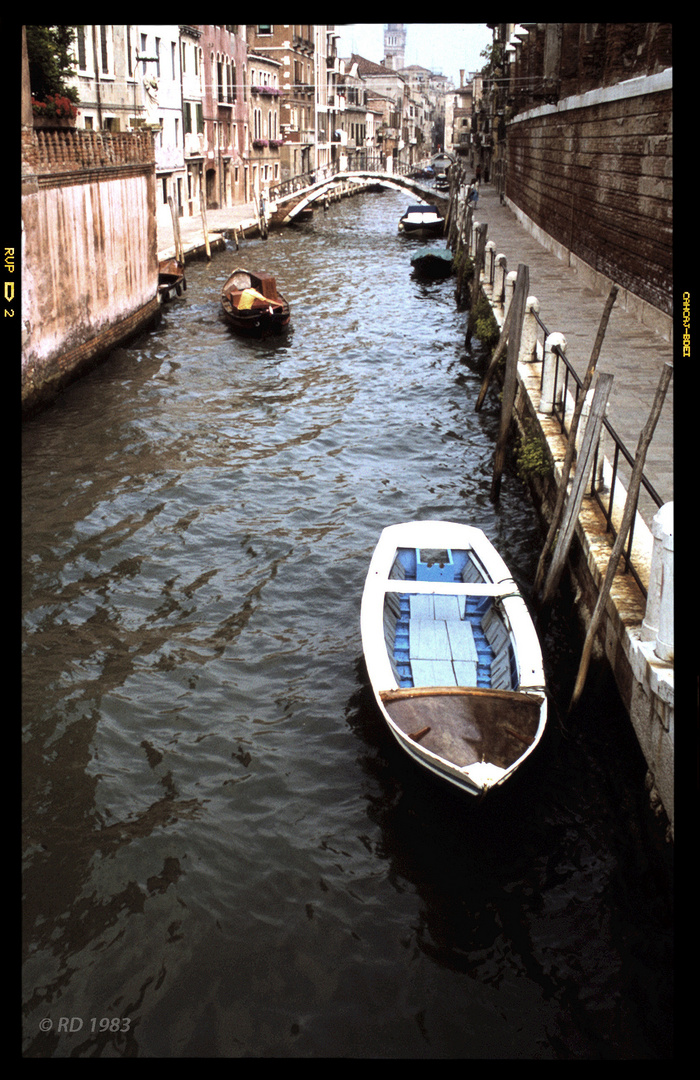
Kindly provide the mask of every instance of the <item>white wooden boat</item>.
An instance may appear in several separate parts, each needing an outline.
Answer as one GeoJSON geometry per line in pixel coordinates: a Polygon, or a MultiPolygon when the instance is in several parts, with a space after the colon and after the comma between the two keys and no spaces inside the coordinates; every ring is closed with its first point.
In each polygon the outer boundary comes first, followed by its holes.
{"type": "Polygon", "coordinates": [[[398,230],[406,236],[417,237],[442,236],[444,231],[445,221],[435,205],[418,204],[409,206],[399,222],[398,230]]]}
{"type": "Polygon", "coordinates": [[[547,710],[541,648],[528,609],[504,561],[480,529],[449,521],[414,521],[384,528],[370,563],[361,604],[361,637],[369,678],[379,709],[396,740],[419,764],[472,795],[479,796],[508,779],[537,746],[545,729],[547,710]]]}

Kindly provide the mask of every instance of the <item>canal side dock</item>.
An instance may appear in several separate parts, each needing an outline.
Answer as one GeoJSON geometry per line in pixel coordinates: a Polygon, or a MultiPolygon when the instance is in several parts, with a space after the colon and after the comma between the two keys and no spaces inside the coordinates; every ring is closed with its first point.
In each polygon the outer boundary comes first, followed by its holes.
{"type": "MultiPolygon", "coordinates": [[[[219,250],[225,246],[225,239],[235,233],[241,238],[253,231],[259,231],[259,219],[254,202],[250,202],[217,210],[206,210],[206,237],[202,216],[196,215],[177,219],[182,249],[185,257],[198,257],[207,254],[207,239],[211,250],[219,250]]],[[[157,246],[159,262],[174,257],[176,253],[175,235],[172,221],[163,215],[157,218],[157,246]]]]}
{"type": "MultiPolygon", "coordinates": [[[[673,569],[673,526],[663,532],[659,520],[672,521],[673,481],[673,405],[672,380],[646,458],[645,473],[666,507],[663,515],[650,497],[641,498],[634,526],[633,561],[649,599],[619,561],[597,637],[597,656],[606,655],[648,766],[647,780],[653,803],[663,806],[672,834],[674,817],[674,674],[672,628],[670,646],[662,647],[658,621],[672,615],[673,569]],[[658,595],[663,591],[663,572],[666,576],[664,600],[658,595]],[[666,616],[658,614],[665,603],[666,616]],[[661,557],[667,560],[660,572],[661,557]]],[[[549,249],[546,237],[501,199],[495,188],[482,185],[472,224],[472,239],[479,224],[487,224],[486,240],[493,260],[512,273],[523,263],[529,270],[528,296],[536,298],[540,318],[550,334],[563,334],[565,355],[581,379],[585,376],[611,284],[561,250],[549,249]]],[[[634,458],[642,429],[648,420],[664,365],[673,361],[671,320],[649,309],[620,289],[605,333],[596,371],[614,376],[606,418],[634,458]]],[[[604,580],[614,541],[596,500],[587,495],[583,498],[569,560],[580,618],[587,629],[604,580]]],[[[542,500],[542,512],[549,521],[556,490],[560,486],[567,441],[553,415],[540,411],[543,342],[539,342],[535,362],[518,362],[515,419],[522,433],[536,425],[552,462],[555,484],[542,500]]],[[[495,289],[493,276],[483,272],[480,286],[502,328],[506,307],[495,289]]],[[[620,470],[613,513],[615,524],[621,519],[629,468],[620,470]]]]}
{"type": "MultiPolygon", "coordinates": [[[[487,225],[486,241],[494,243],[494,256],[505,255],[508,272],[515,271],[521,262],[529,267],[529,293],[538,299],[540,316],[550,332],[564,334],[566,355],[580,377],[584,376],[594,344],[610,283],[565,252],[551,249],[517,215],[516,209],[502,204],[495,187],[482,185],[473,221],[487,225]]],[[[634,454],[641,431],[648,417],[664,363],[673,361],[671,320],[620,289],[607,327],[596,371],[613,375],[614,380],[608,406],[607,418],[630,451],[634,454]]],[[[671,382],[654,436],[647,454],[645,472],[665,503],[673,500],[673,386],[671,382]]],[[[649,527],[655,510],[642,501],[640,509],[649,527]]]]}

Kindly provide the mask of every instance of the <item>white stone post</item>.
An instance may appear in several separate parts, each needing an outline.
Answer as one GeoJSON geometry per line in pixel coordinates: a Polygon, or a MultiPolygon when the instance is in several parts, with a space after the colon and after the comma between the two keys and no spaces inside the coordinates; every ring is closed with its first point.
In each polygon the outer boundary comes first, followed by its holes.
{"type": "Polygon", "coordinates": [[[538,325],[535,316],[539,311],[539,303],[536,297],[528,295],[526,303],[525,313],[523,321],[519,362],[524,363],[530,363],[537,361],[537,335],[538,325]]]}
{"type": "Polygon", "coordinates": [[[516,279],[517,281],[517,271],[511,271],[506,275],[505,284],[504,313],[504,319],[507,313],[514,294],[516,279]]]}
{"type": "Polygon", "coordinates": [[[674,655],[674,614],[673,595],[674,573],[673,502],[668,502],[658,511],[652,522],[652,532],[653,542],[647,603],[641,634],[642,640],[650,641],[655,640],[654,653],[662,660],[673,663],[674,655]]]}
{"type": "Polygon", "coordinates": [[[563,351],[566,349],[566,340],[563,334],[555,332],[550,334],[545,341],[544,349],[541,396],[538,411],[543,414],[551,414],[554,410],[557,357],[554,351],[556,346],[563,351]]]}
{"type": "Polygon", "coordinates": [[[473,220],[471,229],[470,246],[470,254],[473,258],[476,256],[478,244],[478,238],[479,222],[473,220]]]}
{"type": "Polygon", "coordinates": [[[485,254],[485,278],[488,283],[493,285],[494,281],[494,275],[495,245],[493,241],[488,241],[486,245],[485,254]]]}
{"type": "Polygon", "coordinates": [[[494,282],[493,298],[495,303],[502,304],[505,298],[505,282],[507,271],[507,260],[505,254],[498,254],[495,259],[494,282]]]}

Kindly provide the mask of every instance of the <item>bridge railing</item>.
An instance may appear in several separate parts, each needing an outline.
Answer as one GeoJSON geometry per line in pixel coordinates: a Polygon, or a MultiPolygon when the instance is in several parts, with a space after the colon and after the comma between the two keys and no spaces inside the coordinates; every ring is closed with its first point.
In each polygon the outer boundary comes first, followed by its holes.
{"type": "Polygon", "coordinates": [[[332,179],[343,172],[367,171],[384,174],[388,176],[394,175],[409,176],[428,162],[420,163],[397,163],[383,155],[359,153],[355,154],[344,170],[331,165],[325,165],[317,169],[301,173],[270,186],[267,195],[270,200],[275,201],[289,196],[297,192],[332,179]]]}

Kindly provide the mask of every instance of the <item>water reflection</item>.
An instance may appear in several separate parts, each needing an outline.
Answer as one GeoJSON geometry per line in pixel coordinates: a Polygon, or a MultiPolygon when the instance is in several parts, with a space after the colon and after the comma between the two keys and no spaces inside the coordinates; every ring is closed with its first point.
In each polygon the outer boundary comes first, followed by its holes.
{"type": "MultiPolygon", "coordinates": [[[[310,226],[245,244],[244,258],[264,262],[292,303],[294,327],[288,338],[257,343],[238,340],[219,316],[219,292],[234,253],[188,267],[188,291],[167,309],[158,331],[119,351],[23,429],[24,1032],[26,1056],[654,1057],[668,1052],[670,938],[665,864],[644,806],[643,769],[609,687],[594,689],[575,730],[556,730],[500,797],[475,807],[416,770],[383,728],[362,675],[359,600],[371,552],[386,522],[426,516],[467,519],[486,530],[526,590],[534,572],[542,534],[525,489],[509,472],[497,506],[488,498],[499,403],[494,396],[477,415],[470,406],[480,387],[479,363],[464,347],[464,313],[455,309],[452,283],[424,287],[411,278],[409,247],[395,233],[402,197],[387,193],[337,204],[310,226]],[[38,1025],[62,1017],[126,1017],[127,1031],[46,1032],[38,1025]]],[[[571,667],[570,610],[554,618],[545,647],[555,701],[571,667]]]]}

